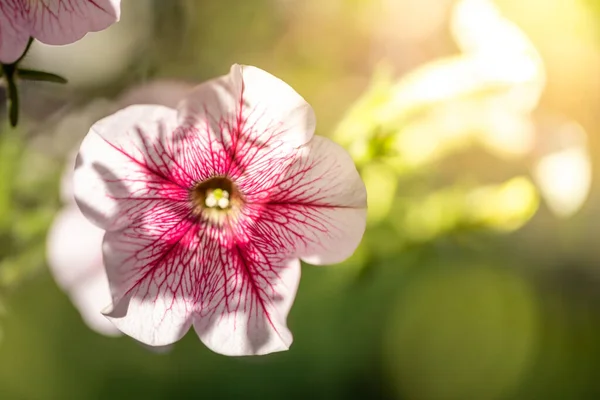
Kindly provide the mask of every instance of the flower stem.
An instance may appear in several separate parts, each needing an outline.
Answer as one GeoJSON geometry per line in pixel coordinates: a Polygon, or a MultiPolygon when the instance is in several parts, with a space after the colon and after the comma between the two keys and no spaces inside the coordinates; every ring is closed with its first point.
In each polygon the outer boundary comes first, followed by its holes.
{"type": "Polygon", "coordinates": [[[17,126],[19,115],[19,100],[18,91],[15,80],[15,73],[18,63],[24,58],[28,52],[34,39],[30,37],[27,45],[21,56],[14,62],[10,64],[1,64],[1,70],[0,77],[4,76],[6,81],[7,86],[8,108],[9,120],[10,124],[13,128],[17,126]]]}
{"type": "Polygon", "coordinates": [[[66,79],[58,75],[52,73],[22,68],[18,68],[19,64],[27,54],[34,39],[30,38],[26,48],[22,55],[14,62],[9,64],[0,64],[0,78],[4,77],[7,88],[8,106],[9,122],[12,127],[16,127],[19,119],[19,96],[16,82],[17,78],[24,80],[52,82],[63,84],[67,83],[66,79]]]}
{"type": "Polygon", "coordinates": [[[19,101],[18,90],[16,86],[15,77],[16,63],[11,64],[2,64],[2,68],[3,72],[7,85],[8,108],[9,120],[11,127],[16,127],[18,122],[19,116],[19,101]]]}

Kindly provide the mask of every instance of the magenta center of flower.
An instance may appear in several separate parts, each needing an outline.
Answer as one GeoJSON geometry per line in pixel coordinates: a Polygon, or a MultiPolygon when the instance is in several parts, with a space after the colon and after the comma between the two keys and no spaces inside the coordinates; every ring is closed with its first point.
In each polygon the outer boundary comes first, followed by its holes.
{"type": "Polygon", "coordinates": [[[238,209],[243,203],[241,194],[232,181],[225,177],[214,177],[197,184],[190,192],[190,197],[195,215],[206,217],[217,222],[221,219],[221,215],[234,209],[238,209]]]}

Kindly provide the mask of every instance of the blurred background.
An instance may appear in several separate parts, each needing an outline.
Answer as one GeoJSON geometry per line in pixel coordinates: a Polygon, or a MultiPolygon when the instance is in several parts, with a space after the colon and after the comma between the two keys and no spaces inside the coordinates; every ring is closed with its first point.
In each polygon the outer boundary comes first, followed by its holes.
{"type": "MultiPolygon", "coordinates": [[[[600,141],[600,3],[595,0],[221,0],[123,1],[122,22],[69,46],[56,47],[34,44],[24,64],[67,77],[69,85],[21,82],[22,121],[16,130],[10,130],[2,112],[0,123],[0,399],[261,398],[465,400],[600,399],[600,227],[600,141]],[[165,86],[197,83],[227,73],[232,63],[256,65],[287,81],[314,107],[318,119],[317,134],[329,136],[349,149],[366,184],[369,198],[368,226],[361,246],[349,261],[330,267],[303,266],[303,278],[288,321],[295,339],[290,351],[255,358],[229,358],[209,352],[192,332],[166,352],[154,352],[126,337],[106,337],[90,329],[49,272],[46,259],[48,230],[61,207],[61,175],[92,123],[126,104],[141,102],[177,102],[165,86]]],[[[5,95],[0,86],[0,107],[4,109],[5,95]]]]}

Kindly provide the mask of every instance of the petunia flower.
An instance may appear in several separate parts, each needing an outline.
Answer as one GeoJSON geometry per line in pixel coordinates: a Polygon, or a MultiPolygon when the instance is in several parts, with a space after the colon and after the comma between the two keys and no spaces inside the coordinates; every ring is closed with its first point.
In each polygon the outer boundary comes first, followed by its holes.
{"type": "Polygon", "coordinates": [[[89,32],[101,31],[120,19],[120,0],[1,0],[0,5],[0,63],[9,64],[14,62],[21,57],[27,46],[28,40],[32,37],[46,44],[55,45],[63,45],[76,42],[89,32]]]}
{"type": "MultiPolygon", "coordinates": [[[[74,200],[72,183],[75,154],[70,159],[61,181],[61,198],[65,206],[57,215],[48,233],[47,246],[47,258],[51,273],[59,286],[67,293],[89,327],[99,333],[109,336],[121,335],[120,331],[100,312],[112,303],[112,301],[102,256],[102,243],[104,231],[87,220],[79,210],[74,200]]],[[[71,136],[87,123],[92,124],[91,118],[95,115],[97,119],[103,112],[106,117],[110,112],[131,104],[159,104],[174,107],[193,86],[187,83],[174,81],[155,81],[131,89],[119,97],[116,102],[104,107],[95,106],[93,110],[87,108],[79,111],[79,114],[69,116],[58,128],[68,131],[71,136]]]]}
{"type": "Polygon", "coordinates": [[[326,138],[314,136],[315,118],[312,108],[286,83],[255,67],[234,65],[229,74],[200,85],[189,93],[176,109],[162,106],[131,106],[96,123],[83,141],[78,157],[74,180],[75,199],[84,215],[107,232],[104,238],[104,258],[114,306],[105,313],[120,331],[148,345],[166,345],[177,341],[193,326],[201,341],[215,352],[227,355],[265,354],[289,349],[293,337],[287,326],[287,316],[295,297],[300,277],[300,259],[316,265],[341,262],[353,253],[364,233],[366,218],[366,191],[352,160],[341,147],[326,138]]]}

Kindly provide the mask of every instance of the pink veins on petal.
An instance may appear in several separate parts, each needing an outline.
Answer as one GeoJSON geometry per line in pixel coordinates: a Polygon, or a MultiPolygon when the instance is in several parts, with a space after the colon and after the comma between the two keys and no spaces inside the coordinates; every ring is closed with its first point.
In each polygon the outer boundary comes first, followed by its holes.
{"type": "Polygon", "coordinates": [[[257,68],[234,65],[229,75],[201,84],[182,102],[178,110],[160,106],[132,106],[96,123],[82,144],[74,180],[76,199],[83,213],[107,232],[104,239],[104,257],[115,307],[106,313],[120,330],[147,344],[164,345],[178,341],[192,325],[202,341],[214,351],[229,355],[264,354],[289,348],[293,338],[285,323],[300,279],[300,259],[317,264],[340,262],[352,254],[364,233],[366,214],[366,191],[350,157],[342,148],[325,138],[314,136],[314,115],[309,105],[284,82],[257,68]]]}
{"type": "Polygon", "coordinates": [[[120,0],[1,0],[0,5],[0,63],[11,63],[17,60],[23,53],[30,37],[51,45],[64,45],[78,41],[89,32],[102,31],[120,19],[120,0]]]}

